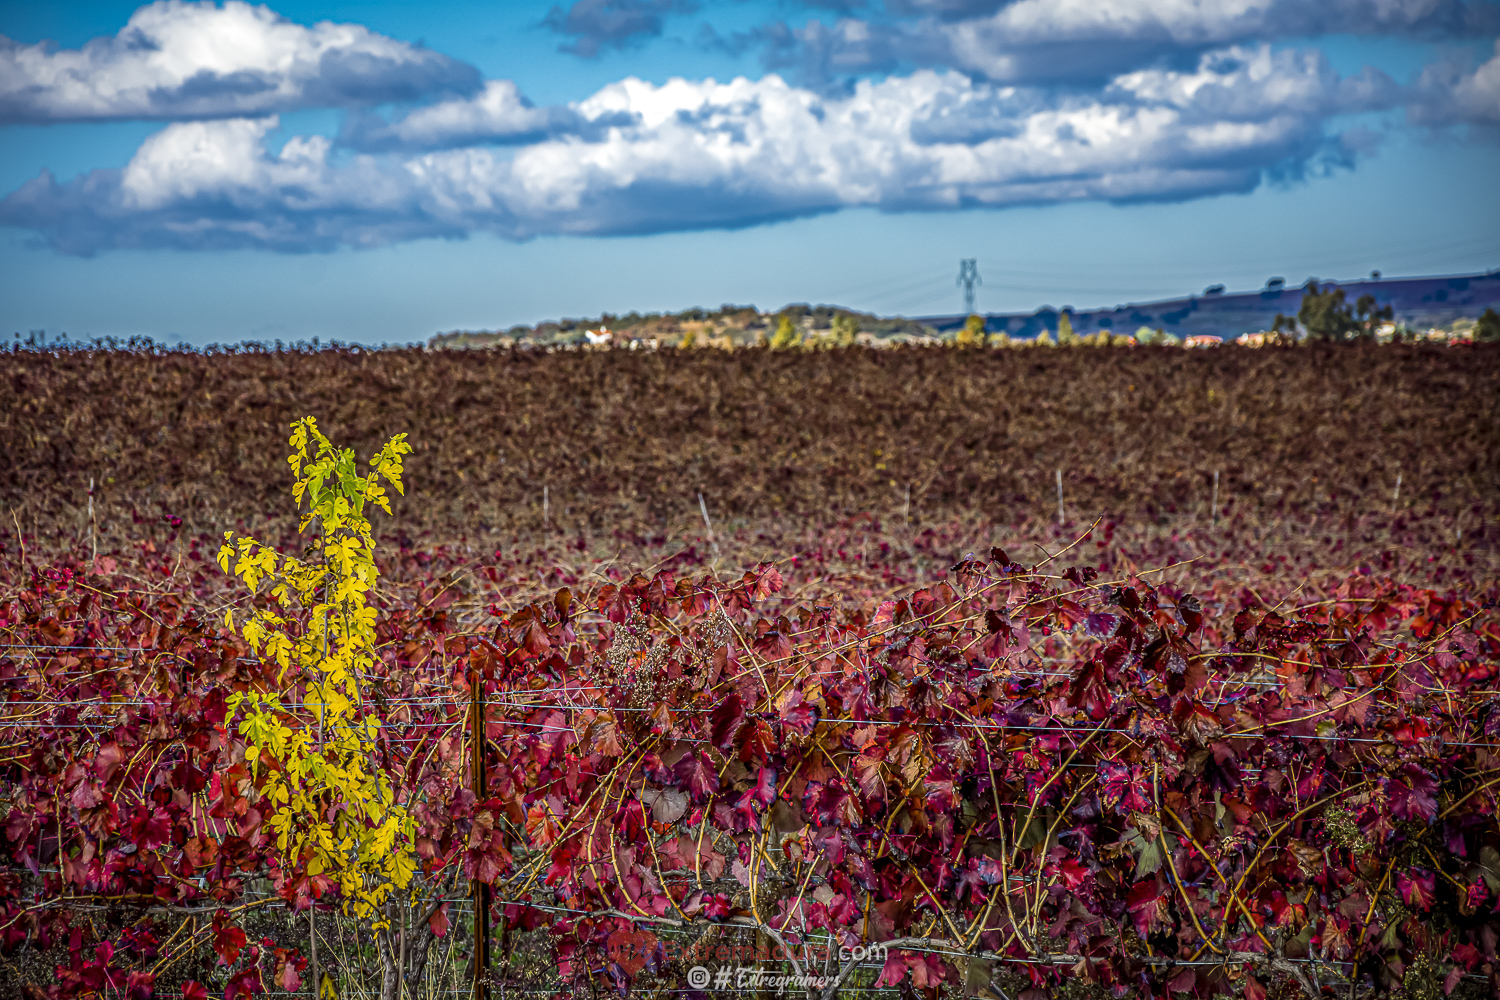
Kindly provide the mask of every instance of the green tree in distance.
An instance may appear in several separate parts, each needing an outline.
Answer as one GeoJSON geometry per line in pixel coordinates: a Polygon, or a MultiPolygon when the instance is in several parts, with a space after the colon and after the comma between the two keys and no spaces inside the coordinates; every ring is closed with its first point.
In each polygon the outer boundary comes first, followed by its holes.
{"type": "Polygon", "coordinates": [[[1476,342],[1493,342],[1500,341],[1500,315],[1492,308],[1487,308],[1478,320],[1474,332],[1474,338],[1476,342]]]}
{"type": "MultiPolygon", "coordinates": [[[[1310,279],[1304,287],[1304,296],[1296,318],[1312,340],[1340,342],[1355,338],[1374,340],[1379,325],[1393,318],[1393,309],[1390,305],[1379,306],[1374,296],[1367,294],[1361,296],[1352,306],[1348,304],[1343,290],[1331,285],[1321,290],[1315,279],[1310,279]]],[[[1277,333],[1284,317],[1278,316],[1277,333]]]]}
{"type": "Polygon", "coordinates": [[[1392,320],[1394,314],[1392,305],[1379,306],[1373,295],[1365,294],[1357,298],[1354,309],[1354,318],[1357,328],[1356,335],[1363,339],[1375,340],[1380,326],[1384,323],[1392,320]]]}
{"type": "Polygon", "coordinates": [[[1343,290],[1333,286],[1324,291],[1320,289],[1315,279],[1310,279],[1304,287],[1304,296],[1296,318],[1311,340],[1338,342],[1347,340],[1354,327],[1352,313],[1343,290]]]}

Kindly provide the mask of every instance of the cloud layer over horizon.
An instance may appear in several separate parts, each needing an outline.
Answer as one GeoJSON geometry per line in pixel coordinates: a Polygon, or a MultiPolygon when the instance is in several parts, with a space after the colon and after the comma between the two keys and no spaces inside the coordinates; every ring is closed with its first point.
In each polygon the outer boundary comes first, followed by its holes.
{"type": "Polygon", "coordinates": [[[1484,0],[1092,0],[903,0],[887,5],[919,16],[895,20],[846,15],[828,26],[816,18],[796,30],[778,21],[732,39],[727,44],[759,48],[766,68],[792,70],[803,84],[818,87],[833,85],[849,74],[892,71],[903,65],[949,67],[1002,84],[1097,84],[1119,73],[1163,59],[1191,59],[1208,50],[1233,45],[1309,38],[1341,33],[1441,40],[1477,38],[1500,32],[1500,5],[1484,0]]]}
{"type": "MultiPolygon", "coordinates": [[[[47,171],[0,200],[0,225],[19,227],[59,252],[86,255],[122,248],[327,250],[487,232],[515,241],[551,234],[607,235],[740,226],[860,206],[889,211],[934,211],[1085,200],[1179,200],[1233,192],[1353,164],[1377,146],[1384,126],[1347,118],[1364,114],[1425,128],[1464,129],[1488,142],[1500,126],[1500,47],[1477,63],[1445,57],[1405,84],[1372,67],[1341,77],[1320,51],[1246,39],[1314,36],[1340,17],[1359,17],[1369,31],[1469,38],[1495,24],[1489,0],[1334,0],[1323,6],[1242,0],[1020,0],[1007,4],[946,0],[901,0],[913,19],[880,27],[848,17],[829,30],[812,21],[767,51],[817,56],[799,84],[773,72],[757,80],[620,80],[565,106],[535,107],[511,80],[487,79],[460,61],[350,24],[297,25],[263,7],[164,0],[138,10],[119,34],[64,51],[0,40],[0,120],[15,122],[146,119],[171,122],[144,142],[126,166],[59,180],[47,171]],[[307,107],[347,109],[339,135],[293,136],[276,146],[279,113],[307,107]],[[828,86],[834,63],[859,73],[916,63],[933,66],[828,86]],[[1083,51],[1114,53],[1075,72],[1083,51]]],[[[612,0],[554,13],[559,24],[615,26],[614,45],[630,42],[634,14],[654,19],[693,5],[612,0]]]]}

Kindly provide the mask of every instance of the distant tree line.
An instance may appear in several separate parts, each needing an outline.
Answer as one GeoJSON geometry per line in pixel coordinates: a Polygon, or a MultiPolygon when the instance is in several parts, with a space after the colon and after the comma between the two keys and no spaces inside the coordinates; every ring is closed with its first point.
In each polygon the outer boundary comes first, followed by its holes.
{"type": "MultiPolygon", "coordinates": [[[[725,305],[714,311],[697,307],[673,313],[603,314],[596,319],[563,319],[513,327],[504,331],[455,331],[433,337],[430,347],[484,347],[502,341],[548,343],[582,342],[584,331],[604,327],[624,335],[688,348],[727,341],[740,345],[759,344],[778,349],[802,346],[853,346],[861,334],[883,340],[894,337],[940,337],[935,329],[916,320],[901,317],[887,318],[830,305],[793,304],[766,314],[751,306],[725,305]]],[[[1309,278],[1296,315],[1277,314],[1271,332],[1273,342],[1345,342],[1375,339],[1382,325],[1393,322],[1394,310],[1366,293],[1349,303],[1344,289],[1309,278]]],[[[1159,328],[1140,327],[1131,338],[1103,330],[1095,334],[1079,334],[1067,309],[1058,314],[1056,333],[1044,327],[1036,339],[1016,342],[1063,346],[1129,343],[1164,345],[1180,344],[1180,338],[1159,328]]],[[[985,318],[974,314],[952,337],[959,346],[1007,346],[1013,339],[1005,333],[988,333],[985,318]]],[[[1488,308],[1473,327],[1476,341],[1500,341],[1500,315],[1488,308]]]]}

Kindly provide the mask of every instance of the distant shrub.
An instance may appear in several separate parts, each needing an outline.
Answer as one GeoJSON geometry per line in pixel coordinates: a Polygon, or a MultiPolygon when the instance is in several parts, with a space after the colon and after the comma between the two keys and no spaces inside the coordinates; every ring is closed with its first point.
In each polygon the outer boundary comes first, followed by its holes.
{"type": "Polygon", "coordinates": [[[985,322],[983,318],[977,315],[971,314],[967,319],[964,326],[958,333],[956,339],[957,345],[963,347],[981,346],[985,339],[985,322]]]}
{"type": "Polygon", "coordinates": [[[860,329],[860,322],[853,314],[843,313],[834,317],[832,323],[832,331],[830,339],[833,346],[846,347],[853,346],[856,342],[856,337],[860,329]]]}
{"type": "Polygon", "coordinates": [[[1153,328],[1142,326],[1135,333],[1136,340],[1139,344],[1151,346],[1177,346],[1181,344],[1181,338],[1167,332],[1162,328],[1153,328]]]}
{"type": "Polygon", "coordinates": [[[779,317],[776,329],[770,340],[769,347],[774,350],[779,350],[797,346],[801,343],[801,333],[792,319],[789,315],[784,314],[779,317]]]}
{"type": "Polygon", "coordinates": [[[1059,346],[1070,346],[1077,343],[1077,338],[1073,328],[1071,317],[1066,311],[1059,315],[1059,322],[1057,334],[1057,342],[1059,346]]]}

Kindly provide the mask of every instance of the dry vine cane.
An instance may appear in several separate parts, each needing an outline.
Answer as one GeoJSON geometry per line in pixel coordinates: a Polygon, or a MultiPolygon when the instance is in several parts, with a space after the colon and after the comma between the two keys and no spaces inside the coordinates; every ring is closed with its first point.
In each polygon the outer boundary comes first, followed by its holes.
{"type": "MultiPolygon", "coordinates": [[[[759,930],[796,964],[858,984],[1053,989],[1067,978],[1112,989],[1258,996],[1282,975],[1368,994],[1433,981],[1443,988],[1492,975],[1499,877],[1493,700],[1500,638],[1482,588],[1446,593],[1360,573],[1323,601],[1285,608],[1226,591],[1205,602],[1136,574],[1105,581],[1080,568],[1054,577],[995,553],[955,565],[949,581],[864,611],[782,601],[779,573],[763,566],[738,579],[633,578],[504,614],[482,630],[455,632],[430,608],[392,608],[375,619],[377,647],[353,692],[380,721],[370,762],[411,820],[423,877],[387,894],[388,909],[429,922],[407,950],[449,930],[441,898],[406,906],[417,881],[440,895],[459,871],[493,887],[501,925],[546,932],[568,983],[646,991],[678,985],[702,955],[685,954],[675,934],[759,930]],[[491,676],[490,723],[499,749],[484,800],[464,787],[465,671],[491,676]],[[836,953],[873,942],[891,949],[876,969],[836,953]]],[[[40,568],[0,610],[9,650],[0,660],[10,697],[0,706],[6,804],[0,925],[9,957],[54,945],[67,953],[55,976],[58,1000],[96,994],[110,982],[139,996],[174,985],[204,941],[221,967],[208,975],[236,997],[298,982],[306,961],[283,945],[249,939],[250,876],[268,876],[281,898],[305,909],[315,885],[286,867],[265,775],[287,771],[257,747],[254,776],[227,697],[237,691],[278,697],[286,731],[315,732],[323,698],[301,696],[294,647],[280,664],[271,632],[302,640],[295,587],[270,608],[289,623],[267,625],[259,662],[215,629],[189,598],[58,566],[40,568]]]]}
{"type": "MultiPolygon", "coordinates": [[[[1437,957],[1449,984],[1486,971],[1478,906],[1496,892],[1466,858],[1500,856],[1488,823],[1456,820],[1465,804],[1492,812],[1490,741],[1465,703],[1494,683],[1500,636],[1473,605],[1392,588],[1387,598],[1311,607],[1305,619],[1247,610],[1210,623],[1195,600],[1133,579],[1104,583],[1074,569],[1051,581],[996,555],[955,567],[964,589],[941,586],[839,623],[826,608],[758,619],[753,609],[778,586],[767,567],[725,584],[639,578],[601,592],[596,606],[611,624],[577,636],[570,616],[536,604],[497,632],[498,655],[510,666],[501,786],[513,789],[532,851],[544,851],[555,908],[536,914],[552,924],[563,974],[577,981],[672,982],[703,956],[681,955],[671,935],[696,924],[730,923],[766,934],[796,974],[827,970],[822,992],[859,974],[859,960],[809,955],[815,941],[851,950],[884,940],[890,956],[870,979],[927,988],[946,982],[977,988],[1005,973],[1045,990],[1071,974],[1099,985],[1260,995],[1274,976],[1388,989],[1419,956],[1437,957]],[[655,649],[668,679],[656,704],[641,705],[626,669],[616,684],[580,665],[617,656],[623,638],[635,658],[655,649]],[[1358,937],[1345,911],[1374,905],[1386,886],[1365,878],[1375,855],[1401,860],[1393,884],[1408,915],[1358,937]],[[1339,800],[1367,841],[1359,856],[1342,847],[1328,806],[1339,800]],[[1034,671],[1036,640],[1072,669],[1034,671]],[[1392,629],[1422,606],[1415,645],[1392,629]],[[1262,677],[1270,660],[1287,682],[1268,687],[1262,677]],[[767,855],[773,838],[794,870],[767,855]],[[729,636],[714,620],[725,612],[737,623],[729,636]]],[[[496,885],[525,910],[539,862],[496,885]]]]}

